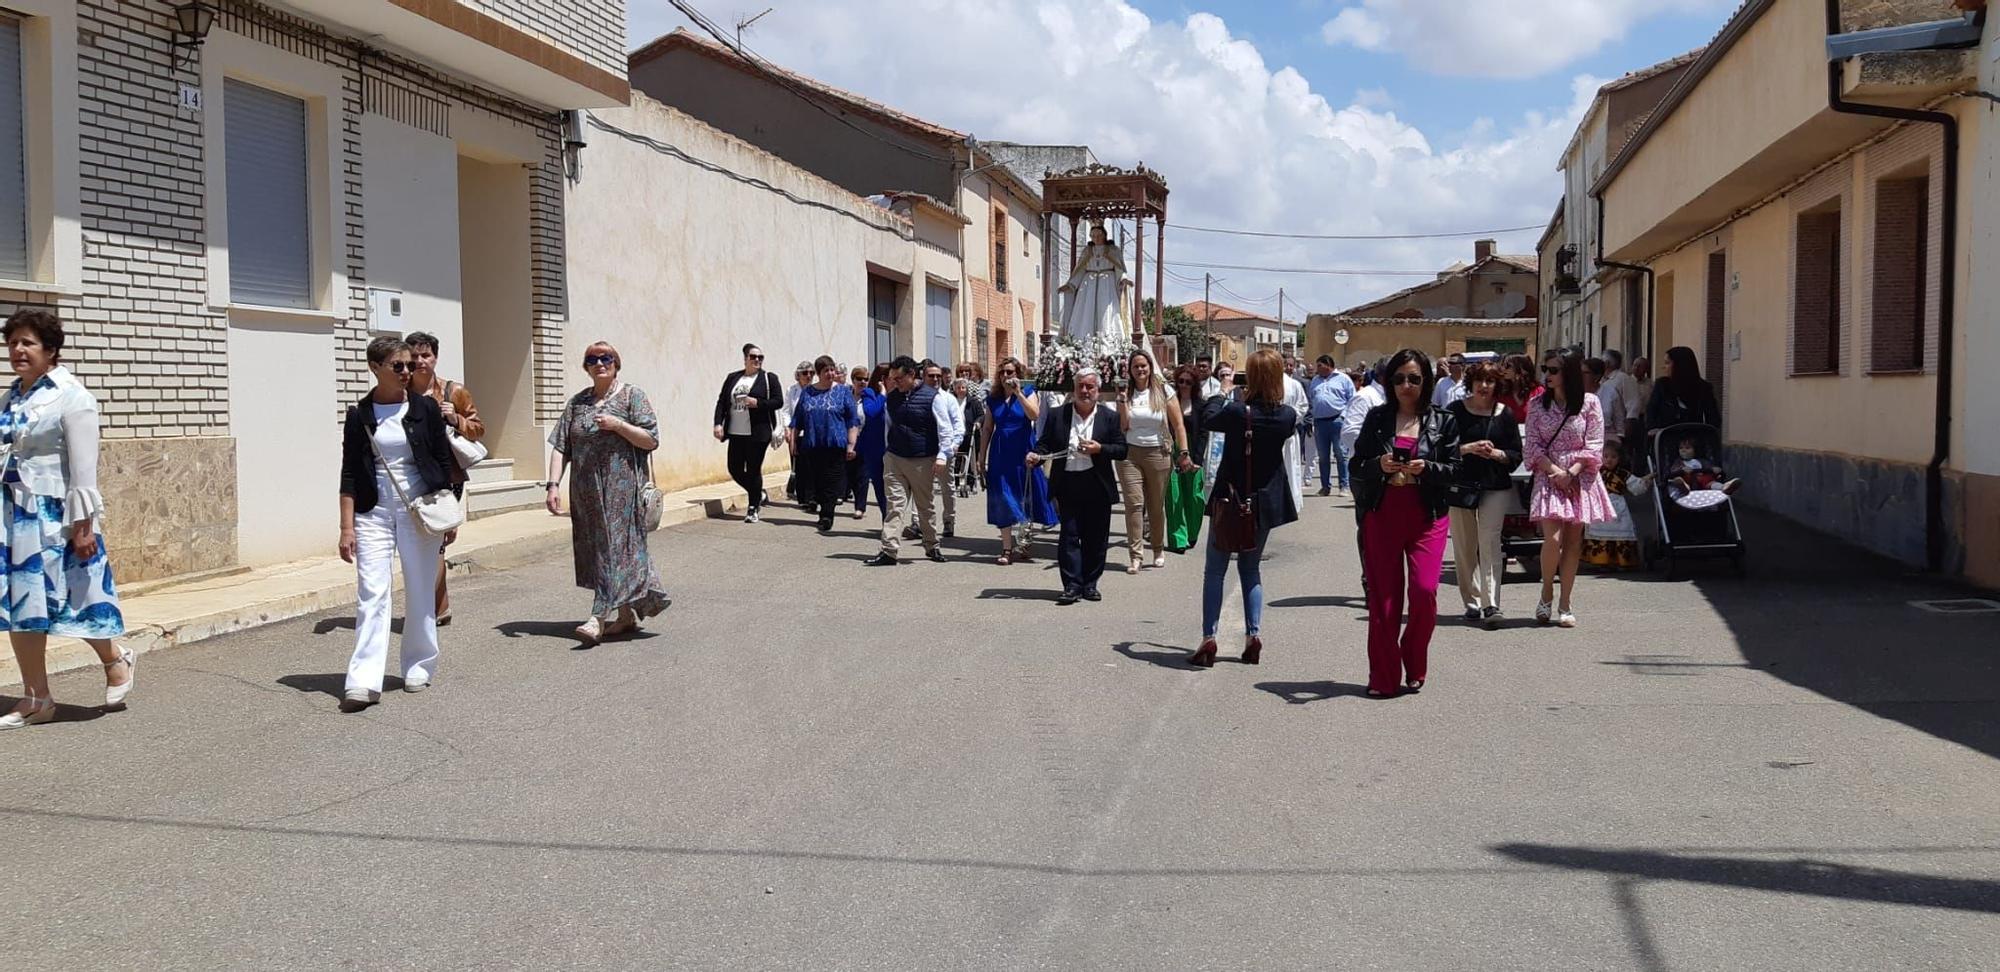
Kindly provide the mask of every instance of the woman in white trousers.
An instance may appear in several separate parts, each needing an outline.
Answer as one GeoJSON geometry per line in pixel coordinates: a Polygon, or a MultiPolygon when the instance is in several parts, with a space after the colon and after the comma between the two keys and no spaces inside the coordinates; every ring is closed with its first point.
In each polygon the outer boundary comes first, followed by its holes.
{"type": "MultiPolygon", "coordinates": [[[[411,351],[398,337],[378,337],[368,346],[368,363],[377,385],[347,412],[344,429],[340,491],[340,555],[357,566],[356,647],[350,663],[341,710],[355,713],[379,701],[384,684],[391,624],[394,562],[401,560],[405,591],[405,614],[400,656],[404,691],[415,693],[430,687],[439,654],[434,589],[441,555],[439,541],[421,533],[402,497],[416,498],[450,487],[455,460],[449,446],[441,410],[433,399],[408,392],[413,369],[411,351]]],[[[455,540],[455,531],[444,538],[445,547],[455,540]]]]}
{"type": "Polygon", "coordinates": [[[1498,602],[1506,558],[1502,550],[1502,527],[1517,498],[1511,476],[1522,460],[1521,430],[1498,397],[1501,369],[1484,361],[1471,367],[1465,375],[1469,395],[1448,405],[1460,431],[1460,482],[1478,488],[1480,497],[1477,508],[1452,507],[1449,514],[1455,573],[1469,623],[1483,623],[1488,630],[1498,629],[1504,619],[1498,602]]]}

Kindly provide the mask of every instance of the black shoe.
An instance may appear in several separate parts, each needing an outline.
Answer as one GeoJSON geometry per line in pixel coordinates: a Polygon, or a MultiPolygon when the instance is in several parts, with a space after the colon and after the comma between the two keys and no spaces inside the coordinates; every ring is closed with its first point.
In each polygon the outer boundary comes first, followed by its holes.
{"type": "Polygon", "coordinates": [[[1327,497],[1331,495],[1332,491],[1330,487],[1326,487],[1322,486],[1316,494],[1321,497],[1327,497]]]}
{"type": "Polygon", "coordinates": [[[863,566],[874,567],[891,567],[899,565],[899,559],[894,555],[883,552],[863,562],[863,566]]]}
{"type": "Polygon", "coordinates": [[[938,548],[931,548],[927,550],[925,555],[926,559],[936,563],[946,563],[946,558],[938,548]]]}
{"type": "Polygon", "coordinates": [[[955,526],[948,524],[945,527],[941,535],[946,538],[951,538],[955,537],[955,526]]]}
{"type": "Polygon", "coordinates": [[[749,523],[757,523],[761,521],[761,512],[759,507],[751,506],[744,517],[744,522],[749,523]]]}
{"type": "Polygon", "coordinates": [[[830,533],[833,528],[833,521],[828,518],[823,518],[818,521],[817,528],[818,532],[823,534],[830,533]]]}
{"type": "Polygon", "coordinates": [[[903,532],[902,540],[918,540],[921,536],[921,530],[916,527],[907,527],[903,532]]]}
{"type": "Polygon", "coordinates": [[[1074,589],[1065,589],[1056,600],[1056,604],[1060,606],[1066,606],[1073,605],[1083,596],[1081,592],[1074,589]]]}
{"type": "Polygon", "coordinates": [[[1463,618],[1468,624],[1472,623],[1476,623],[1482,620],[1483,615],[1481,609],[1474,607],[1468,607],[1464,613],[1463,618]]]}
{"type": "Polygon", "coordinates": [[[1101,592],[1095,588],[1091,588],[1082,592],[1082,598],[1087,601],[1098,602],[1103,599],[1101,592]]]}
{"type": "Polygon", "coordinates": [[[1496,607],[1485,608],[1483,615],[1484,625],[1487,630],[1499,630],[1504,620],[1504,614],[1496,607]]]}

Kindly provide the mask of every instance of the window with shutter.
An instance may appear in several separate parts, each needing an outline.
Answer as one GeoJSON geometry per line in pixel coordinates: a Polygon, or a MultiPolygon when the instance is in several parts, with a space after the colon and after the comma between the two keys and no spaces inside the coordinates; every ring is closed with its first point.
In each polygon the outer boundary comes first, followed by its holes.
{"type": "Polygon", "coordinates": [[[312,307],[312,264],[309,209],[308,116],[306,101],[230,78],[225,81],[225,166],[230,289],[232,302],[299,308],[312,307]]]}
{"type": "Polygon", "coordinates": [[[28,187],[25,157],[24,122],[25,95],[20,21],[0,14],[0,278],[27,279],[31,273],[27,226],[28,214],[28,187]]]}

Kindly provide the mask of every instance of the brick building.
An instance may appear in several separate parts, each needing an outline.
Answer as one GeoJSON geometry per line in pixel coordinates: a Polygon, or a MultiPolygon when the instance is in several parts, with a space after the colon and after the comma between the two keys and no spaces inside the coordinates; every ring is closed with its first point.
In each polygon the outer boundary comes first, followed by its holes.
{"type": "MultiPolygon", "coordinates": [[[[65,361],[99,397],[103,414],[102,482],[109,506],[106,525],[120,576],[129,581],[328,553],[336,535],[339,416],[369,385],[363,350],[373,331],[425,329],[445,341],[441,371],[474,387],[499,460],[481,476],[506,480],[511,459],[538,468],[542,430],[560,406],[567,377],[557,373],[564,336],[562,221],[565,161],[561,109],[624,103],[623,0],[434,0],[291,0],[284,10],[247,0],[5,0],[0,9],[0,69],[22,79],[0,108],[0,141],[12,134],[22,165],[0,168],[0,313],[31,305],[51,307],[71,325],[65,361]],[[203,34],[183,33],[181,13],[190,14],[203,34]]],[[[493,483],[486,502],[505,500],[506,485],[493,483]]]]}

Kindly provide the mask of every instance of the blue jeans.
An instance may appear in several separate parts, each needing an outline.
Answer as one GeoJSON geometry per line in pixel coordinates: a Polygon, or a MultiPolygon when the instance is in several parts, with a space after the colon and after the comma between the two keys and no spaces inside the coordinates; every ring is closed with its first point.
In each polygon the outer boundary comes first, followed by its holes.
{"type": "MultiPolygon", "coordinates": [[[[1237,569],[1243,593],[1246,635],[1253,636],[1260,635],[1263,598],[1261,579],[1261,556],[1268,538],[1269,527],[1259,529],[1256,549],[1237,554],[1237,569]]],[[[1214,533],[1211,529],[1206,559],[1203,590],[1203,638],[1213,638],[1217,630],[1224,597],[1224,587],[1231,555],[1215,546],[1214,533]]]]}
{"type": "Polygon", "coordinates": [[[1348,460],[1340,443],[1343,422],[1339,417],[1329,418],[1315,418],[1314,422],[1322,488],[1328,486],[1332,481],[1330,470],[1337,459],[1339,483],[1341,489],[1345,490],[1350,486],[1348,460]]]}

